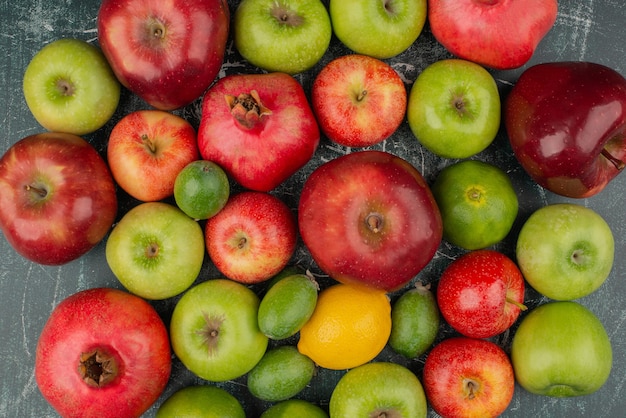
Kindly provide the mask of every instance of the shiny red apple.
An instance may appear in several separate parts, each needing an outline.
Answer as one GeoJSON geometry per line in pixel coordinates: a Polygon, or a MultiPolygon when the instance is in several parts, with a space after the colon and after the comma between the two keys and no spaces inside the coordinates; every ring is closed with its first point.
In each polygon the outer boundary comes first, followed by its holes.
{"type": "Polygon", "coordinates": [[[318,266],[335,280],[345,283],[358,283],[389,291],[399,289],[407,283],[427,265],[434,255],[442,239],[442,222],[438,207],[426,182],[419,171],[407,161],[387,152],[367,150],[341,156],[318,167],[308,178],[303,187],[299,204],[299,226],[302,239],[318,266]]]}
{"type": "Polygon", "coordinates": [[[583,198],[597,194],[616,176],[624,169],[626,158],[626,79],[617,71],[596,63],[575,61],[545,63],[532,66],[523,72],[509,94],[505,104],[504,117],[505,124],[512,148],[521,165],[538,184],[557,194],[573,198],[583,198]]]}
{"type": "Polygon", "coordinates": [[[200,97],[215,79],[222,65],[229,32],[229,8],[226,0],[181,0],[159,1],[129,0],[103,0],[97,16],[98,41],[104,54],[120,82],[150,105],[161,110],[172,110],[185,106],[200,97]]]}
{"type": "Polygon", "coordinates": [[[455,56],[496,69],[510,69],[520,67],[529,60],[540,42],[553,26],[556,20],[558,8],[557,0],[428,0],[428,18],[431,30],[435,38],[455,56]]]}
{"type": "Polygon", "coordinates": [[[0,160],[0,227],[7,240],[17,252],[29,260],[46,265],[61,265],[80,257],[101,241],[111,228],[117,213],[116,189],[110,172],[104,160],[92,145],[76,135],[61,133],[41,133],[26,137],[11,146],[0,160]]]}

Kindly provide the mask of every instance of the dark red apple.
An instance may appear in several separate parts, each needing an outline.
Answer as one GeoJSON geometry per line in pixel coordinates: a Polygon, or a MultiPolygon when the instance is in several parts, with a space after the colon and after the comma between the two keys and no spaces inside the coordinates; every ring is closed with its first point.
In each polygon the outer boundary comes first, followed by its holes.
{"type": "Polygon", "coordinates": [[[222,65],[229,32],[230,13],[226,0],[181,0],[159,1],[129,0],[102,0],[97,19],[98,40],[102,50],[119,81],[126,87],[154,107],[161,110],[173,110],[186,105],[200,97],[215,79],[222,65]]]}
{"type": "Polygon", "coordinates": [[[521,165],[538,184],[557,194],[574,198],[583,198],[598,194],[617,175],[623,170],[626,160],[626,80],[621,74],[610,68],[596,63],[575,61],[545,63],[532,66],[523,72],[509,94],[505,106],[505,124],[512,148],[521,165]]]}
{"type": "Polygon", "coordinates": [[[0,160],[0,227],[6,238],[16,251],[29,260],[46,265],[61,265],[80,257],[101,241],[111,228],[117,213],[117,202],[115,184],[106,163],[94,147],[77,135],[61,133],[41,133],[24,138],[11,146],[0,160]]]}
{"type": "Polygon", "coordinates": [[[496,69],[510,69],[520,67],[530,59],[539,43],[553,26],[556,20],[558,8],[557,0],[428,0],[428,18],[431,30],[435,38],[455,56],[496,69]]]}
{"type": "Polygon", "coordinates": [[[55,307],[43,328],[38,341],[35,360],[35,378],[42,395],[62,417],[99,417],[139,417],[156,401],[166,387],[171,371],[171,353],[167,329],[155,309],[142,298],[117,289],[95,288],[76,293],[68,297],[55,307]]]}
{"type": "Polygon", "coordinates": [[[233,75],[222,78],[208,90],[203,99],[201,121],[198,130],[198,146],[203,159],[212,161],[219,165],[243,187],[256,191],[267,192],[272,190],[306,164],[316,151],[320,138],[320,130],[303,88],[295,78],[283,73],[233,75]]]}
{"type": "Polygon", "coordinates": [[[477,250],[463,255],[452,262],[444,271],[440,278],[437,288],[437,303],[444,319],[456,330],[465,336],[477,338],[489,338],[499,334],[510,328],[520,315],[521,311],[526,309],[524,304],[525,283],[521,272],[515,263],[504,254],[493,250],[477,250]]]}
{"type": "Polygon", "coordinates": [[[442,222],[438,207],[426,182],[419,171],[406,160],[386,152],[369,150],[341,156],[320,166],[312,173],[304,184],[299,203],[299,225],[301,237],[319,267],[337,281],[345,283],[358,283],[390,291],[398,289],[406,284],[430,262],[442,240],[442,222]]]}

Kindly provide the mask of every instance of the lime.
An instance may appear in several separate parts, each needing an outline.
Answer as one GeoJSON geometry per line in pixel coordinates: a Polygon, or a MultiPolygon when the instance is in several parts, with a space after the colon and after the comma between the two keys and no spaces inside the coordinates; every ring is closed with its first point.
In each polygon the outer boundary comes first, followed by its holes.
{"type": "Polygon", "coordinates": [[[438,332],[440,323],[440,317],[436,299],[428,287],[418,283],[415,287],[404,292],[392,306],[392,327],[389,344],[393,350],[410,359],[418,357],[427,351],[434,342],[438,332]]]}
{"type": "Polygon", "coordinates": [[[272,286],[263,297],[260,303],[258,314],[259,329],[267,336],[275,340],[285,339],[297,333],[310,318],[315,308],[318,295],[318,285],[312,278],[304,274],[296,274],[283,278],[272,286]]]}
{"type": "Polygon", "coordinates": [[[259,399],[272,402],[285,400],[294,396],[304,389],[313,377],[316,368],[314,362],[308,357],[300,353],[295,346],[285,345],[268,350],[258,363],[249,373],[247,379],[247,385],[250,392],[259,399]]]}
{"type": "Polygon", "coordinates": [[[295,417],[312,418],[328,418],[328,414],[320,407],[308,401],[300,399],[290,399],[274,404],[262,414],[260,418],[291,418],[295,417]]]}
{"type": "Polygon", "coordinates": [[[174,186],[174,196],[176,203],[181,210],[190,217],[194,219],[207,219],[213,216],[223,208],[229,198],[230,192],[230,187],[228,177],[222,168],[213,162],[205,160],[198,160],[190,163],[181,170],[176,178],[174,186]]]}
{"type": "Polygon", "coordinates": [[[190,386],[180,389],[168,398],[163,403],[157,411],[156,418],[167,418],[171,417],[182,418],[245,418],[245,413],[241,404],[234,396],[224,389],[219,387],[208,385],[198,385],[196,386],[190,386]]]}
{"type": "Polygon", "coordinates": [[[468,250],[482,249],[497,243],[508,235],[518,214],[518,199],[510,179],[506,173],[495,165],[475,160],[465,160],[444,168],[439,174],[432,187],[432,191],[441,213],[443,224],[443,236],[448,242],[468,250]]]}

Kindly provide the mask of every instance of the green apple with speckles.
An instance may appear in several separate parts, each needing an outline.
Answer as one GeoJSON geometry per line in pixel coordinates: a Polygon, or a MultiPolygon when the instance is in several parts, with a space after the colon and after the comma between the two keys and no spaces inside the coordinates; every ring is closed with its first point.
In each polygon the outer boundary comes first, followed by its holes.
{"type": "Polygon", "coordinates": [[[295,74],[303,72],[314,66],[322,57],[328,48],[332,35],[331,21],[326,8],[320,0],[243,0],[236,9],[233,20],[234,38],[235,46],[241,55],[252,64],[268,71],[295,74]]]}
{"type": "Polygon", "coordinates": [[[601,321],[591,310],[574,301],[554,301],[539,306],[530,311],[522,320],[513,338],[511,348],[511,358],[516,380],[523,388],[532,393],[556,397],[571,397],[591,394],[601,388],[609,377],[612,367],[612,349],[611,342],[601,321]]]}
{"type": "Polygon", "coordinates": [[[431,64],[420,73],[410,90],[407,108],[407,118],[410,129],[421,145],[440,157],[460,159],[470,157],[482,151],[492,143],[499,130],[501,118],[501,102],[497,85],[492,75],[484,68],[476,63],[459,59],[444,59],[431,64]]]}
{"type": "Polygon", "coordinates": [[[415,42],[423,30],[427,16],[427,0],[331,0],[329,4],[329,12],[334,33],[341,42],[353,51],[360,54],[367,55],[380,59],[385,59],[393,57],[405,51],[415,42]]]}
{"type": "Polygon", "coordinates": [[[597,290],[605,281],[611,272],[614,260],[614,238],[610,227],[604,219],[593,209],[572,203],[558,203],[542,207],[534,212],[525,222],[519,233],[516,248],[517,263],[526,280],[535,290],[554,300],[571,300],[580,298],[597,290]]]}
{"type": "Polygon", "coordinates": [[[35,118],[48,131],[71,133],[78,135],[83,135],[96,131],[108,122],[116,110],[120,99],[121,87],[108,62],[99,48],[82,40],[69,38],[62,38],[47,44],[34,55],[26,68],[23,78],[23,93],[28,107],[35,118]]]}

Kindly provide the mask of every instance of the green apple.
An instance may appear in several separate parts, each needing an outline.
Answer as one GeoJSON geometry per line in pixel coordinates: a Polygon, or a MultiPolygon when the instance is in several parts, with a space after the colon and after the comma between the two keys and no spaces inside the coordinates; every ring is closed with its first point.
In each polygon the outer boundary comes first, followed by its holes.
{"type": "Polygon", "coordinates": [[[35,118],[48,131],[71,133],[81,135],[94,132],[110,120],[118,106],[121,92],[121,86],[104,56],[99,48],[79,39],[65,38],[49,43],[36,53],[26,68],[23,78],[23,92],[27,105],[35,118]]]}
{"type": "Polygon", "coordinates": [[[476,63],[459,59],[444,59],[431,64],[419,74],[410,91],[407,109],[407,118],[411,131],[424,147],[440,157],[461,159],[475,155],[489,146],[495,138],[499,130],[501,117],[501,101],[496,83],[492,75],[484,68],[476,63]]]}
{"type": "Polygon", "coordinates": [[[572,203],[559,203],[542,207],[534,212],[524,223],[518,236],[516,248],[517,262],[527,282],[536,290],[549,298],[556,300],[572,300],[588,295],[600,287],[608,277],[612,269],[614,258],[614,238],[608,223],[593,209],[572,203]]]}
{"type": "Polygon", "coordinates": [[[327,9],[320,0],[243,0],[236,9],[233,21],[234,38],[235,46],[241,55],[252,64],[268,71],[296,74],[307,70],[314,66],[326,52],[332,36],[331,24],[327,9]]]}
{"type": "Polygon", "coordinates": [[[371,362],[351,369],[341,377],[331,395],[329,407],[330,416],[334,418],[377,417],[385,416],[390,417],[427,417],[427,403],[423,387],[416,375],[407,368],[397,363],[385,362],[371,362]]]}
{"type": "Polygon", "coordinates": [[[308,401],[300,399],[293,398],[291,399],[276,403],[270,407],[261,414],[260,418],[292,418],[296,417],[317,418],[329,418],[328,414],[320,407],[308,401]]]}
{"type": "Polygon", "coordinates": [[[590,394],[602,387],[609,377],[612,366],[612,349],[610,340],[603,325],[593,312],[577,302],[569,301],[555,301],[538,306],[523,318],[512,340],[511,357],[517,382],[531,393],[556,397],[570,397],[590,394]]]}
{"type": "Polygon", "coordinates": [[[183,417],[206,418],[246,418],[245,412],[240,402],[230,393],[226,390],[217,386],[205,385],[198,385],[181,388],[165,400],[158,409],[156,413],[156,418],[178,418],[183,417]]]}
{"type": "Polygon", "coordinates": [[[112,230],[106,243],[106,260],[111,270],[121,283],[131,292],[146,299],[159,300],[175,296],[189,288],[198,276],[203,264],[205,249],[203,231],[199,224],[190,218],[175,206],[162,202],[147,202],[134,207],[125,214],[112,230]]]}
{"type": "Polygon", "coordinates": [[[170,325],[170,337],[174,353],[189,370],[199,377],[208,381],[221,382],[238,378],[249,372],[261,359],[265,353],[268,345],[268,338],[259,329],[257,322],[258,307],[260,302],[259,298],[251,289],[240,283],[225,279],[211,279],[196,285],[187,290],[176,304],[172,314],[170,325]]]}
{"type": "Polygon", "coordinates": [[[415,42],[421,33],[425,24],[427,16],[427,0],[387,0],[383,1],[361,0],[330,0],[329,7],[329,12],[334,33],[341,42],[353,51],[357,53],[381,59],[391,58],[405,51],[415,42]]]}

